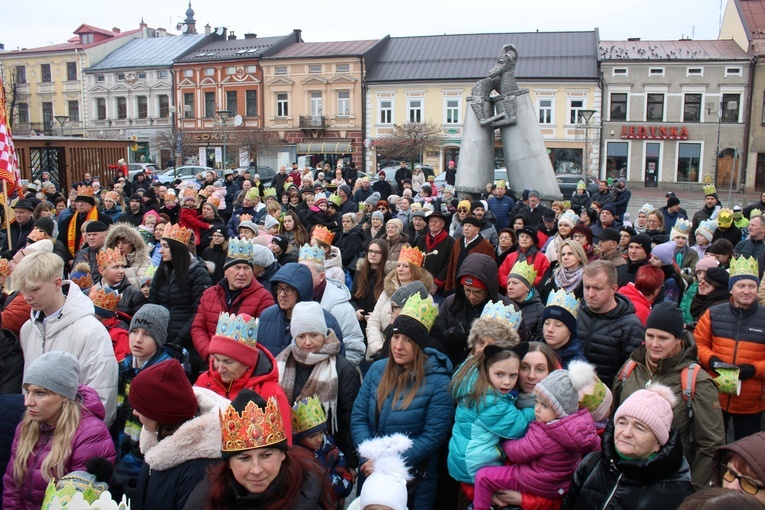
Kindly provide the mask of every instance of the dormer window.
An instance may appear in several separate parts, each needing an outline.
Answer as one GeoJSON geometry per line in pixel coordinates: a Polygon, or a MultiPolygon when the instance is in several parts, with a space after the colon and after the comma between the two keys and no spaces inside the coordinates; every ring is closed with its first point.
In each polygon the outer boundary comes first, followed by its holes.
{"type": "Polygon", "coordinates": [[[81,44],[89,44],[94,42],[94,36],[91,32],[86,34],[81,34],[80,37],[81,44]]]}

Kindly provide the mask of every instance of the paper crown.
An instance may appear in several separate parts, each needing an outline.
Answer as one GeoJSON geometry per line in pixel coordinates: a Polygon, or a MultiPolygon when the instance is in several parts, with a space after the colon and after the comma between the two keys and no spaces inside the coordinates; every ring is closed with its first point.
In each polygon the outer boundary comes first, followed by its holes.
{"type": "Polygon", "coordinates": [[[312,246],[308,244],[305,244],[300,248],[298,262],[310,262],[322,265],[325,263],[325,256],[324,249],[319,246],[312,246]]]}
{"type": "Polygon", "coordinates": [[[434,303],[431,296],[423,300],[417,292],[408,299],[400,311],[399,316],[407,316],[419,322],[429,330],[431,329],[438,314],[438,308],[434,303]]]}
{"type": "Polygon", "coordinates": [[[416,266],[421,267],[423,263],[425,254],[417,247],[411,248],[412,247],[403,246],[400,252],[399,260],[410,263],[416,266]]]}
{"type": "Polygon", "coordinates": [[[248,221],[252,221],[253,217],[251,214],[242,214],[239,216],[240,222],[248,221]]]}
{"type": "Polygon", "coordinates": [[[572,315],[575,319],[578,318],[579,304],[579,300],[575,297],[573,293],[566,293],[564,289],[559,289],[549,294],[546,306],[556,306],[564,309],[572,315]]]}
{"type": "Polygon", "coordinates": [[[227,259],[236,260],[251,261],[254,253],[253,244],[248,240],[234,237],[234,238],[229,239],[228,244],[227,259]]]}
{"type": "Polygon", "coordinates": [[[253,187],[246,193],[245,198],[246,198],[250,200],[254,200],[260,196],[259,189],[260,188],[254,187],[253,187]]]}
{"type": "Polygon", "coordinates": [[[81,185],[77,187],[77,196],[81,196],[94,197],[95,193],[94,189],[90,186],[85,186],[81,185]]]}
{"type": "Polygon", "coordinates": [[[705,230],[712,234],[715,232],[718,226],[718,222],[715,220],[704,220],[700,222],[700,223],[697,229],[705,230]]]}
{"type": "Polygon", "coordinates": [[[506,188],[506,181],[502,179],[496,181],[496,188],[506,188]]]}
{"type": "Polygon", "coordinates": [[[120,295],[114,290],[108,287],[97,287],[99,288],[94,288],[90,291],[89,296],[95,307],[112,312],[115,312],[120,302],[120,295]]]}
{"type": "Polygon", "coordinates": [[[0,278],[6,278],[11,274],[11,270],[8,259],[0,258],[0,278]]]}
{"type": "Polygon", "coordinates": [[[715,195],[716,193],[716,188],[714,184],[708,184],[703,186],[703,191],[705,196],[710,195],[715,195]]]}
{"type": "Polygon", "coordinates": [[[311,235],[312,239],[315,239],[324,243],[330,246],[334,240],[335,234],[330,231],[324,226],[316,226],[313,231],[311,235]]]}
{"type": "Polygon", "coordinates": [[[537,272],[533,265],[529,264],[525,259],[524,261],[516,262],[513,266],[507,278],[514,277],[520,277],[528,287],[531,287],[537,275],[537,272]]]}
{"type": "Polygon", "coordinates": [[[189,229],[181,226],[177,224],[168,224],[165,229],[162,236],[163,239],[168,239],[173,240],[182,244],[186,246],[189,242],[192,231],[189,229]]]}
{"type": "Polygon", "coordinates": [[[510,325],[514,330],[518,330],[522,321],[522,315],[521,311],[516,311],[513,305],[505,306],[502,301],[494,302],[490,301],[485,305],[480,318],[487,318],[501,321],[510,325]]]}
{"type": "Polygon", "coordinates": [[[120,503],[116,503],[109,491],[105,491],[96,499],[92,502],[88,502],[84,497],[82,493],[75,493],[68,503],[63,502],[57,495],[53,495],[51,500],[47,503],[43,503],[42,510],[113,510],[130,510],[130,505],[124,493],[120,503]]]}
{"type": "Polygon", "coordinates": [[[571,207],[571,201],[569,200],[563,200],[561,203],[564,211],[569,210],[571,207]]]}
{"type": "Polygon", "coordinates": [[[182,197],[184,200],[188,198],[192,198],[196,199],[197,193],[197,191],[191,186],[187,186],[189,187],[184,188],[182,192],[182,197]]]}
{"type": "Polygon", "coordinates": [[[238,315],[221,312],[217,323],[215,335],[227,338],[241,343],[253,348],[257,346],[259,320],[248,315],[244,314],[238,315]]]}
{"type": "Polygon", "coordinates": [[[755,208],[750,211],[750,219],[752,219],[757,216],[761,216],[762,215],[762,211],[759,209],[755,208]]]}
{"type": "Polygon", "coordinates": [[[269,188],[264,188],[264,197],[270,197],[268,196],[276,197],[277,193],[276,189],[272,187],[267,187],[269,188]]]}
{"type": "Polygon", "coordinates": [[[578,189],[582,189],[582,190],[586,189],[586,185],[584,181],[582,180],[578,180],[576,188],[578,189]]]}
{"type": "Polygon", "coordinates": [[[292,430],[293,434],[298,434],[323,424],[326,423],[326,416],[320,400],[317,396],[312,396],[301,400],[295,403],[292,409],[292,430]]]}
{"type": "Polygon", "coordinates": [[[724,208],[719,211],[717,218],[718,222],[718,226],[726,228],[730,227],[733,221],[733,214],[732,209],[724,208]]]}
{"type": "Polygon", "coordinates": [[[77,271],[77,267],[70,275],[70,280],[74,283],[81,289],[85,289],[89,288],[93,286],[93,281],[90,272],[78,270],[77,271]]]}
{"type": "Polygon", "coordinates": [[[271,446],[287,440],[284,429],[276,398],[272,396],[267,401],[265,409],[261,409],[252,401],[248,402],[241,414],[230,404],[224,413],[220,414],[222,441],[221,452],[234,452],[271,446]]]}
{"type": "Polygon", "coordinates": [[[341,197],[336,193],[332,193],[328,198],[328,202],[334,204],[334,205],[339,207],[341,205],[342,201],[341,197]]]}
{"type": "Polygon", "coordinates": [[[732,259],[730,263],[730,277],[739,276],[752,276],[759,277],[759,273],[757,260],[753,257],[749,257],[739,256],[739,257],[732,259]]]}
{"type": "Polygon", "coordinates": [[[104,199],[105,200],[110,200],[116,203],[120,202],[119,201],[119,194],[114,191],[110,191],[105,194],[104,199]]]}
{"type": "Polygon", "coordinates": [[[220,202],[221,202],[219,198],[214,196],[212,196],[207,199],[206,203],[210,204],[214,209],[218,209],[219,205],[220,207],[220,202]]]}
{"type": "Polygon", "coordinates": [[[108,484],[101,482],[97,482],[92,474],[80,471],[76,471],[68,474],[58,481],[51,479],[46,489],[41,510],[87,510],[91,509],[112,510],[130,510],[129,504],[124,496],[119,504],[113,501],[111,494],[108,490],[108,484]]]}
{"type": "Polygon", "coordinates": [[[165,201],[171,200],[175,200],[177,197],[176,193],[174,189],[171,188],[166,191],[165,196],[165,201]]]}
{"type": "Polygon", "coordinates": [[[96,256],[98,267],[100,269],[106,268],[108,266],[114,264],[126,264],[126,259],[121,253],[119,249],[115,247],[110,249],[104,249],[98,252],[96,256]]]}
{"type": "Polygon", "coordinates": [[[686,219],[678,218],[675,223],[675,224],[671,230],[671,238],[673,239],[678,236],[683,236],[687,237],[691,232],[692,226],[692,222],[686,219]]]}

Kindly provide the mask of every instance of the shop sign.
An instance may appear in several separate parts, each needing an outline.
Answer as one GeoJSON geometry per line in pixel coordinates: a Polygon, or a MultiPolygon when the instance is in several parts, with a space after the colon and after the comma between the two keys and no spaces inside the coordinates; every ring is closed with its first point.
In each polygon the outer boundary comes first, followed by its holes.
{"type": "Polygon", "coordinates": [[[626,139],[646,139],[669,140],[685,140],[689,139],[687,127],[649,126],[638,126],[633,125],[629,126],[623,126],[621,134],[621,138],[626,139]]]}

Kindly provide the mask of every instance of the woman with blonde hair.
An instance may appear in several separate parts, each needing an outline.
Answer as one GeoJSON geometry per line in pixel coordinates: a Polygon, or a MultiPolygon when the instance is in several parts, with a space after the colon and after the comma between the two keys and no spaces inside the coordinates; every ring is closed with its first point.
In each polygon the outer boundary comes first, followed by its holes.
{"type": "Polygon", "coordinates": [[[585,250],[579,242],[569,239],[561,242],[558,247],[558,257],[559,265],[553,275],[553,285],[552,290],[562,289],[567,293],[572,293],[580,300],[583,296],[583,291],[582,278],[585,266],[589,263],[585,250]]]}

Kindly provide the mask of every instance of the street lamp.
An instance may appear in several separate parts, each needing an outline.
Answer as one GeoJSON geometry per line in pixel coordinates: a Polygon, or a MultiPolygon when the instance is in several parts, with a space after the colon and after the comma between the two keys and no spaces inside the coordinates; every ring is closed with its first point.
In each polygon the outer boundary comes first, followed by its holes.
{"type": "Polygon", "coordinates": [[[63,136],[65,135],[65,131],[64,126],[69,119],[69,117],[65,115],[56,115],[54,117],[57,122],[59,122],[61,131],[61,135],[63,136]]]}
{"type": "Polygon", "coordinates": [[[589,135],[590,121],[592,117],[596,112],[596,110],[588,109],[578,109],[579,119],[580,123],[584,124],[585,134],[585,142],[583,162],[583,179],[586,183],[586,178],[588,175],[588,145],[589,135]]]}
{"type": "Polygon", "coordinates": [[[222,167],[225,171],[227,161],[226,148],[226,127],[228,119],[230,118],[231,112],[227,110],[220,110],[215,112],[220,121],[223,141],[223,158],[222,167]]]}

